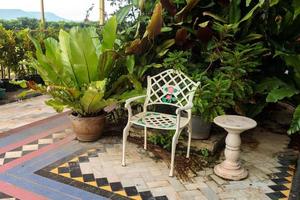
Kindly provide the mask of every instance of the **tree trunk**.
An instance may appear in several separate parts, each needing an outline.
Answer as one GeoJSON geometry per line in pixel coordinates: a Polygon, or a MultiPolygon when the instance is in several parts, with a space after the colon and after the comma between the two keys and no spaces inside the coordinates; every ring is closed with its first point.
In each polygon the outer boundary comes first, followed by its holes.
{"type": "Polygon", "coordinates": [[[104,0],[99,0],[99,23],[101,26],[104,25],[105,17],[105,7],[104,0]]]}
{"type": "Polygon", "coordinates": [[[45,28],[45,19],[44,4],[44,0],[41,0],[41,24],[42,28],[45,28]]]}

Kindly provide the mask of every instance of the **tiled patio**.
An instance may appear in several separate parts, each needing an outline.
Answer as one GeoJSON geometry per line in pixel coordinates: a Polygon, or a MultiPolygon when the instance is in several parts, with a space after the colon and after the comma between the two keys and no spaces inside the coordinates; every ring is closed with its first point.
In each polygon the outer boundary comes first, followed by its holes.
{"type": "Polygon", "coordinates": [[[98,141],[93,143],[79,143],[72,132],[66,114],[53,115],[56,114],[42,102],[48,97],[40,96],[32,99],[0,106],[0,132],[7,131],[0,134],[0,199],[89,199],[188,199],[208,200],[221,199],[255,199],[288,199],[295,167],[296,152],[286,149],[289,140],[287,136],[275,134],[259,128],[244,135],[241,155],[243,163],[249,171],[249,177],[241,181],[226,181],[214,175],[212,168],[207,168],[199,172],[197,176],[190,182],[185,182],[168,176],[169,169],[166,163],[152,159],[148,152],[131,143],[128,144],[127,159],[128,166],[121,167],[121,137],[117,134],[113,136],[108,134],[98,141]]]}

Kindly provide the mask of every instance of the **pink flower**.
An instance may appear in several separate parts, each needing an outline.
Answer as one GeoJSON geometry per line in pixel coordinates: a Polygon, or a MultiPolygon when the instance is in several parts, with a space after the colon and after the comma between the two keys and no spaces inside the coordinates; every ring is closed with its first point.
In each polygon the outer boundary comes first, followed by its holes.
{"type": "Polygon", "coordinates": [[[168,87],[168,93],[172,94],[174,92],[174,88],[172,87],[168,87]]]}
{"type": "Polygon", "coordinates": [[[169,100],[171,99],[171,95],[166,95],[166,99],[169,100]]]}

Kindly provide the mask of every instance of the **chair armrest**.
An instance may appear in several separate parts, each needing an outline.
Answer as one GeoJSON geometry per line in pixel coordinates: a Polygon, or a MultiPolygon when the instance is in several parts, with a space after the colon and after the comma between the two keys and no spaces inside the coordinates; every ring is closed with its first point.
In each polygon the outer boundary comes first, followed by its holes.
{"type": "Polygon", "coordinates": [[[125,108],[128,108],[132,102],[142,98],[145,98],[147,96],[145,95],[140,95],[142,96],[138,96],[127,99],[125,103],[125,108]]]}
{"type": "Polygon", "coordinates": [[[186,110],[188,110],[192,108],[193,107],[193,103],[188,103],[188,104],[182,107],[176,109],[176,114],[179,115],[181,111],[186,110]]]}

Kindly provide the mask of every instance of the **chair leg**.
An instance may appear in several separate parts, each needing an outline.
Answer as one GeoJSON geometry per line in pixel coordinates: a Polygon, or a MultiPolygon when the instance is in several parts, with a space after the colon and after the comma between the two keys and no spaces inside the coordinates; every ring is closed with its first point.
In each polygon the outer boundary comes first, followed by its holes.
{"type": "Polygon", "coordinates": [[[176,146],[178,141],[178,138],[180,134],[181,130],[176,130],[176,131],[173,137],[172,142],[171,158],[170,171],[169,176],[171,176],[171,178],[174,174],[174,166],[176,146]]]}
{"type": "Polygon", "coordinates": [[[144,149],[147,150],[147,127],[144,127],[144,149]]]}
{"type": "Polygon", "coordinates": [[[191,121],[188,125],[188,140],[187,153],[186,158],[189,158],[190,154],[190,152],[191,138],[192,132],[191,121]]]}
{"type": "Polygon", "coordinates": [[[123,145],[122,160],[122,166],[126,166],[125,157],[126,144],[127,138],[129,134],[129,130],[131,126],[131,124],[129,121],[123,131],[123,145]]]}

